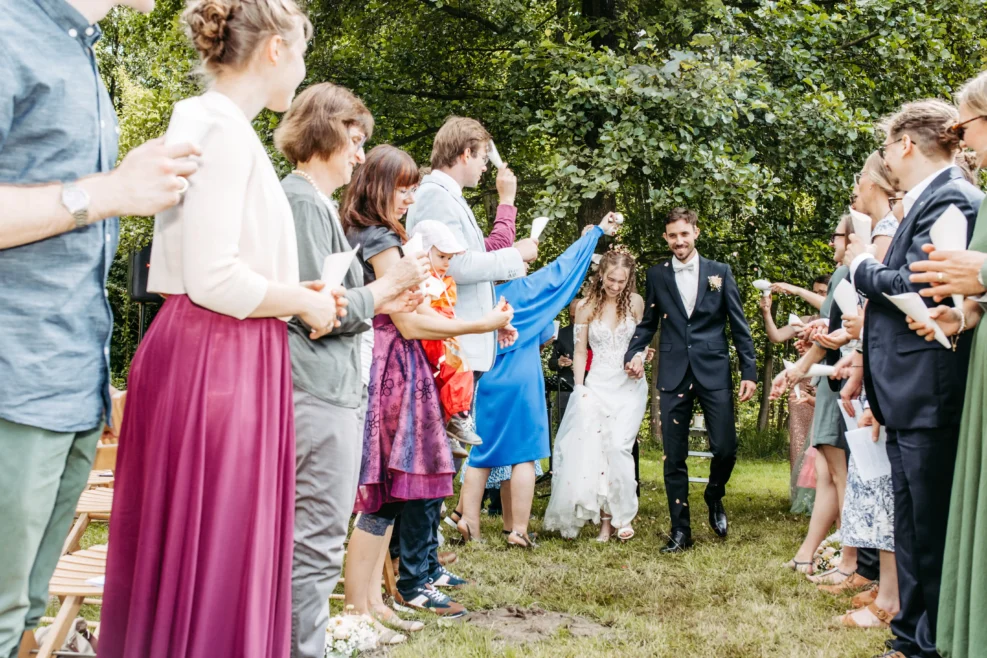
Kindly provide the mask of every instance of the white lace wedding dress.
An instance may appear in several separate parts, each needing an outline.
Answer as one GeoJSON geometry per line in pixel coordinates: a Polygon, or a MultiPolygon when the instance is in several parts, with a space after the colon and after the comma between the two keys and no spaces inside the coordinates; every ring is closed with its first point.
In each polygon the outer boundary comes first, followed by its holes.
{"type": "Polygon", "coordinates": [[[624,371],[624,356],[636,326],[633,317],[627,317],[613,331],[600,320],[593,320],[588,327],[589,346],[593,352],[591,367],[584,384],[571,394],[567,409],[556,436],[553,454],[552,493],[544,518],[544,529],[559,531],[564,538],[575,538],[586,521],[599,523],[601,510],[613,517],[611,522],[615,528],[630,525],[638,510],[632,451],[647,405],[647,379],[630,379],[624,371]]]}

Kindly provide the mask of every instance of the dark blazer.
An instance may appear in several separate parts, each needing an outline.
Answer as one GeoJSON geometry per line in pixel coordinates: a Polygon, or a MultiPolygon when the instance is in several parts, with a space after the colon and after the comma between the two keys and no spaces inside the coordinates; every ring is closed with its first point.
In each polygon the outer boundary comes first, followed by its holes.
{"type": "Polygon", "coordinates": [[[671,262],[667,260],[648,269],[646,280],[646,297],[643,319],[636,329],[625,357],[625,363],[648,346],[660,325],[658,388],[665,391],[679,386],[690,364],[697,380],[705,389],[714,390],[732,387],[730,356],[725,328],[729,321],[733,339],[740,361],[742,380],[757,381],[754,346],[744,314],[738,288],[729,265],[700,257],[697,298],[692,317],[687,316],[676,282],[671,262]],[[721,279],[720,290],[714,290],[709,278],[717,275],[721,279]]]}
{"type": "Polygon", "coordinates": [[[571,386],[574,384],[574,374],[571,367],[561,367],[559,364],[559,357],[566,356],[571,359],[574,355],[574,327],[570,325],[560,328],[558,338],[554,341],[552,352],[548,362],[549,368],[554,371],[558,372],[559,376],[571,386]]]}
{"type": "MultiPolygon", "coordinates": [[[[864,366],[865,386],[875,418],[891,430],[902,430],[947,427],[959,424],[963,405],[971,340],[969,332],[961,336],[955,352],[934,341],[928,342],[908,328],[905,315],[883,296],[918,291],[928,285],[910,283],[910,263],[928,258],[921,246],[931,242],[930,228],[950,204],[955,204],[968,219],[968,243],[984,194],[965,180],[957,167],[952,167],[935,179],[925,190],[900,225],[882,264],[873,259],[863,260],[855,272],[854,285],[869,301],[865,315],[864,344],[864,366]]],[[[926,302],[930,307],[935,305],[930,297],[926,302]]]]}

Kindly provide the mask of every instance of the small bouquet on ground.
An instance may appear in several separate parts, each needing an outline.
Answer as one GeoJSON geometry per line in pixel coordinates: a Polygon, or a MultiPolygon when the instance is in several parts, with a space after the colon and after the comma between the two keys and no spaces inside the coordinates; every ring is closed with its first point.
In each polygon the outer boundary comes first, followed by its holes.
{"type": "Polygon", "coordinates": [[[330,618],[326,631],[325,658],[351,658],[361,653],[376,649],[378,636],[371,619],[364,615],[344,614],[330,618]]]}

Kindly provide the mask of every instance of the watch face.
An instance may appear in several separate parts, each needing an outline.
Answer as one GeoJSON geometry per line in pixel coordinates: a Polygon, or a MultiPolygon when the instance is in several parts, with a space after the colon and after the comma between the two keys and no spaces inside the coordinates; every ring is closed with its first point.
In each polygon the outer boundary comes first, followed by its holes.
{"type": "Polygon", "coordinates": [[[87,193],[82,189],[76,186],[65,186],[62,192],[62,202],[70,213],[75,213],[88,208],[89,204],[89,198],[87,193]]]}

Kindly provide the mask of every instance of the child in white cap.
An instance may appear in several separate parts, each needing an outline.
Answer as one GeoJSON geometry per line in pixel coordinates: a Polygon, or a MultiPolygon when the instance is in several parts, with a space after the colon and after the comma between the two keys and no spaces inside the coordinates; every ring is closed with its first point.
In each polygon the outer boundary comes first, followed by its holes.
{"type": "MultiPolygon", "coordinates": [[[[474,379],[472,371],[456,338],[448,338],[441,340],[421,340],[424,350],[429,361],[432,365],[441,403],[447,422],[446,430],[455,457],[464,457],[468,454],[460,444],[479,445],[483,442],[471,429],[470,416],[474,394],[474,379]]],[[[415,225],[410,236],[421,235],[424,250],[428,253],[432,271],[431,276],[423,285],[425,297],[431,308],[445,317],[454,318],[457,292],[456,284],[452,277],[446,275],[453,257],[466,251],[446,225],[436,220],[424,220],[415,225]]]]}

